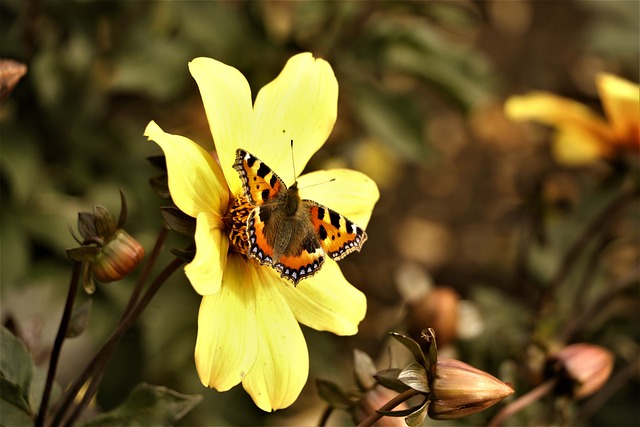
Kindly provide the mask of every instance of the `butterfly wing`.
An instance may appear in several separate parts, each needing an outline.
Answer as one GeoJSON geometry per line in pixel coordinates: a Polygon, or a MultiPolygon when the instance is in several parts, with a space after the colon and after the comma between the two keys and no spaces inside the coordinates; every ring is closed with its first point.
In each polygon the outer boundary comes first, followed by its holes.
{"type": "Polygon", "coordinates": [[[310,218],[314,228],[317,234],[321,245],[325,252],[334,260],[340,260],[353,251],[360,251],[363,244],[368,238],[365,231],[342,215],[328,208],[308,200],[302,201],[309,206],[310,218]]]}
{"type": "Polygon", "coordinates": [[[233,166],[238,172],[240,176],[245,194],[254,206],[260,206],[272,199],[279,193],[288,189],[283,181],[263,162],[253,155],[242,149],[236,149],[236,159],[233,166]]]}
{"type": "MultiPolygon", "coordinates": [[[[249,236],[249,255],[263,265],[268,265],[274,268],[284,278],[289,279],[295,286],[301,280],[315,274],[323,265],[325,258],[325,253],[313,229],[307,227],[306,232],[304,228],[289,230],[294,235],[289,237],[295,240],[289,251],[282,254],[277,254],[272,243],[274,238],[271,234],[272,230],[267,223],[270,214],[263,215],[271,209],[269,205],[255,208],[250,214],[247,223],[247,228],[249,236]]],[[[286,228],[281,227],[276,232],[286,232],[286,228]]]]}

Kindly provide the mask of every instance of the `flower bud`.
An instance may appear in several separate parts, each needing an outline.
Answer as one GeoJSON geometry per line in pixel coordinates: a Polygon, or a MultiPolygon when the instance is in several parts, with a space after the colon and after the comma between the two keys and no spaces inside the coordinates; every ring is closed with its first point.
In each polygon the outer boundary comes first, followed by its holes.
{"type": "Polygon", "coordinates": [[[613,368],[613,356],[610,351],[602,347],[586,343],[579,343],[566,346],[547,359],[546,372],[548,376],[555,376],[559,379],[556,389],[557,394],[569,395],[577,399],[583,398],[599,390],[607,380],[613,368]]]}
{"type": "Polygon", "coordinates": [[[419,337],[422,331],[428,328],[432,328],[435,332],[438,339],[439,346],[443,346],[455,339],[457,330],[459,294],[453,288],[446,286],[439,286],[427,293],[410,307],[409,329],[411,335],[415,337],[419,337]]]}
{"type": "Polygon", "coordinates": [[[103,283],[107,283],[121,279],[134,270],[144,257],[144,248],[131,236],[125,230],[117,230],[111,241],[105,244],[101,251],[97,254],[92,262],[93,272],[96,279],[103,283]]]}
{"type": "MultiPolygon", "coordinates": [[[[383,387],[376,387],[364,393],[357,405],[353,406],[351,410],[351,416],[356,426],[373,414],[380,408],[399,394],[383,387]]],[[[396,417],[386,416],[374,423],[373,426],[388,426],[407,427],[403,417],[396,417]]],[[[407,403],[403,403],[394,408],[394,410],[403,410],[408,409],[407,403]]]]}
{"type": "Polygon", "coordinates": [[[439,357],[434,367],[430,398],[431,402],[428,409],[428,414],[431,419],[444,420],[464,417],[484,410],[488,408],[514,392],[510,386],[487,373],[458,360],[439,357]]]}

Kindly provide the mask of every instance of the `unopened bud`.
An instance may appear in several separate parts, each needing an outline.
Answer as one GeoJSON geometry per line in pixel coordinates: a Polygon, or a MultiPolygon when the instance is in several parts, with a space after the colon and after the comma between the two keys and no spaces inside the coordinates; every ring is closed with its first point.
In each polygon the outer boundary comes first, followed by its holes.
{"type": "Polygon", "coordinates": [[[438,339],[438,344],[441,348],[456,338],[457,329],[459,294],[453,288],[446,286],[439,286],[427,293],[421,298],[411,305],[410,309],[409,326],[411,335],[415,337],[420,337],[422,331],[429,327],[434,330],[438,339]]]}
{"type": "Polygon", "coordinates": [[[613,356],[611,352],[603,347],[586,343],[578,343],[566,346],[553,355],[548,359],[546,369],[547,375],[558,377],[558,384],[556,390],[559,394],[569,395],[577,399],[583,398],[599,390],[607,380],[613,368],[613,356]]]}
{"type": "Polygon", "coordinates": [[[92,263],[93,271],[95,278],[102,283],[107,283],[119,280],[126,276],[138,266],[144,257],[144,248],[131,236],[125,230],[117,230],[114,236],[102,249],[95,257],[92,263]]]}
{"type": "Polygon", "coordinates": [[[429,417],[438,420],[444,420],[464,417],[485,410],[514,392],[511,387],[489,374],[458,360],[439,357],[433,369],[434,378],[431,385],[430,404],[428,410],[429,417]]]}

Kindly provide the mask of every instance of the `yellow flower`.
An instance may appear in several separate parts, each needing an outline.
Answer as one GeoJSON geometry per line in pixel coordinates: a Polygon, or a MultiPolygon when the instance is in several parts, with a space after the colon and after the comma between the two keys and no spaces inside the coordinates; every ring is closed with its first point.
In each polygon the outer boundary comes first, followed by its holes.
{"type": "MultiPolygon", "coordinates": [[[[287,407],[295,401],[307,380],[309,365],[307,346],[298,322],[318,330],[325,330],[340,335],[354,335],[366,311],[365,295],[347,282],[335,261],[327,259],[319,273],[302,281],[295,287],[269,266],[261,266],[241,253],[228,225],[229,212],[244,197],[241,181],[233,167],[236,148],[243,148],[267,164],[290,186],[295,180],[291,156],[291,139],[296,170],[303,170],[309,159],[324,143],[332,130],[337,114],[338,86],[330,64],[305,52],[291,58],[277,78],[260,90],[253,105],[249,84],[238,70],[209,58],[197,58],[189,64],[190,71],[199,86],[220,164],[198,145],[185,137],[165,133],[154,121],[149,124],[144,134],[160,145],[166,156],[170,192],[175,203],[182,211],[197,219],[195,238],[196,252],[194,260],[185,267],[185,272],[195,290],[203,296],[199,314],[195,358],[197,370],[203,384],[224,392],[241,382],[258,407],[266,411],[287,407]]],[[[366,227],[379,194],[376,184],[363,174],[350,169],[314,172],[298,177],[301,198],[316,201],[339,212],[361,227],[366,227]]]]}
{"type": "Polygon", "coordinates": [[[533,92],[525,95],[510,97],[505,104],[505,113],[514,120],[534,120],[555,127],[557,131],[553,139],[552,152],[558,162],[568,165],[585,165],[601,158],[612,159],[624,152],[630,152],[637,156],[640,152],[640,87],[636,84],[613,75],[602,73],[597,76],[597,85],[604,111],[606,116],[606,120],[582,104],[547,92],[533,92]]]}

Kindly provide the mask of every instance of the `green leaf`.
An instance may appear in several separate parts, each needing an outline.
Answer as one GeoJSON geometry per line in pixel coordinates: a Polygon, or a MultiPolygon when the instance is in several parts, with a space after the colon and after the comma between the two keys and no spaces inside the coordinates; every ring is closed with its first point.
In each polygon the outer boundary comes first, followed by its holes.
{"type": "Polygon", "coordinates": [[[97,235],[97,231],[95,225],[95,217],[93,213],[85,212],[78,212],[78,230],[81,235],[85,240],[93,238],[97,235]]]}
{"type": "Polygon", "coordinates": [[[100,205],[94,205],[95,224],[98,236],[104,239],[111,237],[116,230],[116,220],[112,213],[104,207],[100,205]]]}
{"type": "Polygon", "coordinates": [[[0,359],[0,390],[1,400],[23,411],[29,416],[32,412],[29,402],[29,392],[34,368],[34,364],[24,343],[13,335],[8,329],[2,326],[2,335],[0,359]]]}
{"type": "Polygon", "coordinates": [[[121,204],[121,209],[117,224],[116,223],[116,228],[119,229],[123,227],[126,221],[128,213],[128,208],[127,204],[126,199],[122,190],[120,190],[121,204]]]}
{"type": "Polygon", "coordinates": [[[382,386],[400,393],[409,389],[409,387],[398,380],[398,376],[402,370],[394,367],[389,369],[385,369],[377,372],[374,376],[378,383],[382,386]]]}
{"type": "Polygon", "coordinates": [[[85,261],[90,261],[94,259],[94,258],[102,249],[96,246],[82,246],[74,248],[67,249],[67,254],[70,259],[74,261],[80,262],[85,261]]]}
{"type": "Polygon", "coordinates": [[[0,400],[0,426],[26,426],[33,425],[33,421],[30,415],[22,409],[5,400],[5,393],[2,389],[2,397],[0,400]]]}
{"type": "Polygon", "coordinates": [[[409,415],[405,419],[405,423],[410,427],[415,427],[422,426],[427,416],[428,412],[428,407],[430,402],[431,401],[427,399],[416,411],[409,415]]]}
{"type": "Polygon", "coordinates": [[[402,370],[398,376],[398,380],[404,384],[415,390],[425,393],[429,393],[430,391],[428,381],[428,377],[426,371],[424,367],[416,363],[412,363],[406,367],[402,370]]]}
{"type": "Polygon", "coordinates": [[[167,224],[170,228],[181,234],[192,237],[195,235],[196,225],[196,220],[175,207],[161,207],[161,213],[167,224]]]}
{"type": "Polygon", "coordinates": [[[425,331],[423,331],[422,336],[425,339],[430,343],[429,348],[428,361],[429,363],[427,367],[431,373],[437,361],[437,347],[435,333],[434,329],[429,328],[425,331]]]}
{"type": "Polygon", "coordinates": [[[376,381],[374,377],[377,371],[374,363],[370,356],[361,350],[355,349],[354,352],[354,357],[355,379],[359,387],[363,390],[367,390],[371,389],[376,385],[376,381]]]}
{"type": "Polygon", "coordinates": [[[419,344],[415,341],[409,337],[395,332],[391,332],[390,335],[395,339],[405,346],[412,354],[417,363],[421,365],[426,367],[426,359],[424,354],[419,344]]]}
{"type": "Polygon", "coordinates": [[[92,299],[88,299],[78,305],[74,307],[67,332],[66,333],[66,338],[74,338],[80,335],[87,329],[89,322],[93,300],[92,299]]]}
{"type": "Polygon", "coordinates": [[[317,379],[316,384],[320,397],[330,404],[331,407],[341,409],[346,409],[352,406],[354,402],[344,390],[337,384],[328,380],[317,379]]]}
{"type": "Polygon", "coordinates": [[[111,411],[99,415],[82,424],[84,426],[170,426],[183,417],[197,405],[202,399],[202,395],[185,395],[161,386],[155,386],[142,383],[133,390],[124,403],[111,411]]]}
{"type": "Polygon", "coordinates": [[[176,258],[180,259],[186,263],[193,261],[196,251],[194,250],[189,250],[173,249],[170,251],[176,258]]]}

